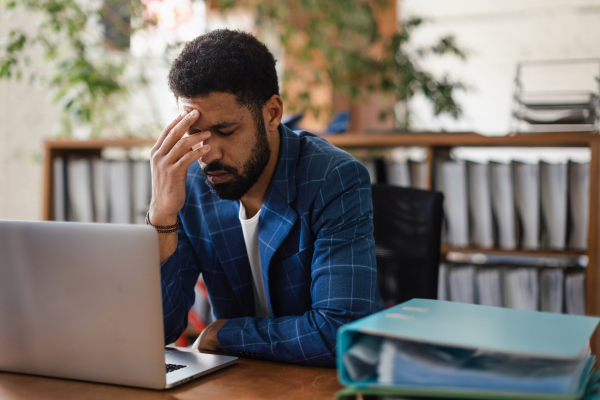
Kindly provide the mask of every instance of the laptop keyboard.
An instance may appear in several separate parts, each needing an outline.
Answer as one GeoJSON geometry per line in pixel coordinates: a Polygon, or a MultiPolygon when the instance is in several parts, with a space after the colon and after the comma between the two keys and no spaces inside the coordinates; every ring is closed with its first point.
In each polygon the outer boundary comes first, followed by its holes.
{"type": "Polygon", "coordinates": [[[166,364],[166,373],[169,373],[186,367],[185,365],[171,364],[166,364]]]}

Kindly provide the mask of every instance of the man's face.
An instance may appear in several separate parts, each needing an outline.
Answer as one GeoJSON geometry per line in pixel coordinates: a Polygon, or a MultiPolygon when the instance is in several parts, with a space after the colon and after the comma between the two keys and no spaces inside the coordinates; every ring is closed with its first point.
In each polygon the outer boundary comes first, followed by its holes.
{"type": "Polygon", "coordinates": [[[207,130],[211,131],[211,137],[203,143],[209,144],[211,148],[209,152],[199,160],[203,174],[210,186],[212,191],[221,198],[227,200],[239,200],[249,191],[259,178],[269,161],[271,153],[264,122],[262,114],[256,119],[247,107],[238,104],[234,95],[228,93],[212,92],[207,96],[190,99],[184,98],[179,99],[179,111],[191,111],[195,109],[199,112],[199,117],[190,130],[191,135],[207,130]]]}

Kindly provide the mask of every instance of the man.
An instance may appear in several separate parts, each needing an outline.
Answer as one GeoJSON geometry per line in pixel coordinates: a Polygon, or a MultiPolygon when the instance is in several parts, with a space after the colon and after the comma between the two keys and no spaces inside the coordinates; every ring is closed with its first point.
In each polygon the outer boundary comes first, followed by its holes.
{"type": "Polygon", "coordinates": [[[165,337],[167,343],[177,340],[187,325],[187,314],[194,302],[194,286],[201,272],[207,287],[216,320],[206,328],[196,343],[201,351],[223,351],[227,354],[325,366],[335,366],[336,332],[340,326],[377,311],[381,304],[377,286],[369,172],[349,155],[316,136],[305,132],[295,133],[280,124],[283,111],[273,56],[262,43],[249,34],[237,31],[217,30],[201,36],[187,44],[170,69],[169,84],[178,101],[181,114],[165,129],[152,150],[153,195],[147,222],[159,230],[165,337]]]}

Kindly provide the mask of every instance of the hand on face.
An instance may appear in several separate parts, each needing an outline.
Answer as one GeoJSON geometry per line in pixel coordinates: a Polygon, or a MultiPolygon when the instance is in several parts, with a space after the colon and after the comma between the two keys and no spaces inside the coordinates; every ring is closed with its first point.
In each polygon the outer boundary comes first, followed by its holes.
{"type": "Polygon", "coordinates": [[[171,225],[176,223],[178,213],[184,205],[185,199],[185,186],[187,175],[187,170],[190,165],[205,155],[210,151],[210,145],[202,145],[203,141],[208,139],[212,134],[208,131],[200,132],[193,135],[186,135],[199,116],[198,110],[194,110],[188,113],[184,111],[165,128],[151,151],[152,191],[152,199],[150,207],[150,217],[153,225],[171,225]]]}

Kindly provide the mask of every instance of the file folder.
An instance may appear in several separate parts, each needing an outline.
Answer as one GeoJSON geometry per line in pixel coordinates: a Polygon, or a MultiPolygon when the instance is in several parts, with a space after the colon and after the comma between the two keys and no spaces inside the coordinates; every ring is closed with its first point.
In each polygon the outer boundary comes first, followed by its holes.
{"type": "Polygon", "coordinates": [[[590,338],[600,320],[593,317],[527,311],[426,299],[414,299],[344,326],[338,332],[338,376],[341,383],[350,387],[339,393],[338,398],[353,393],[388,395],[404,395],[455,398],[506,399],[537,399],[574,400],[582,397],[593,369],[594,357],[585,357],[590,338]],[[398,339],[406,342],[473,350],[484,353],[546,360],[550,362],[558,360],[583,360],[581,378],[575,389],[568,393],[542,393],[533,391],[487,390],[483,388],[470,388],[421,384],[382,384],[376,379],[352,380],[342,358],[357,340],[365,337],[398,339]]]}

